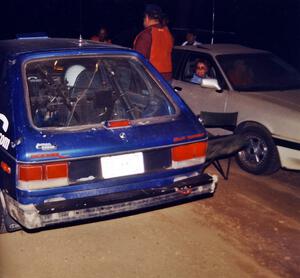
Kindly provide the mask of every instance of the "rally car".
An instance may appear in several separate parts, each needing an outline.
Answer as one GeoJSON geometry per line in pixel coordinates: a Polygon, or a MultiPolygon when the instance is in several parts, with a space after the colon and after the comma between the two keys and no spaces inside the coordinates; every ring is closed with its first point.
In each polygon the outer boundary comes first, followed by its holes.
{"type": "Polygon", "coordinates": [[[215,192],[217,178],[203,172],[205,166],[207,143],[207,132],[198,119],[170,86],[143,56],[132,50],[109,44],[103,44],[79,39],[22,38],[0,42],[1,57],[0,148],[0,226],[2,232],[19,228],[34,229],[51,225],[105,216],[152,207],[205,195],[210,196],[215,192]]]}

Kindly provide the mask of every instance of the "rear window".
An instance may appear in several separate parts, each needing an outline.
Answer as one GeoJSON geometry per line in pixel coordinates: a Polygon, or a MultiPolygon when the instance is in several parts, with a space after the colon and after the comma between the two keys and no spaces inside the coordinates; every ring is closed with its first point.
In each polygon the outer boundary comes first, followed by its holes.
{"type": "Polygon", "coordinates": [[[64,58],[49,60],[43,60],[28,62],[25,66],[25,73],[28,86],[31,114],[34,125],[40,128],[77,126],[99,124],[107,121],[124,119],[135,120],[161,117],[175,114],[175,109],[174,105],[145,69],[143,65],[136,59],[127,57],[86,57],[82,58],[64,58]]]}

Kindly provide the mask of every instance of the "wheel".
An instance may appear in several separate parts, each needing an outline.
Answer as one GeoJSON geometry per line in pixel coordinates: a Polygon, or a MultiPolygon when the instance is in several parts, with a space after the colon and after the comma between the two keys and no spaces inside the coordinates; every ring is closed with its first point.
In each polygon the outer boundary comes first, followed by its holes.
{"type": "Polygon", "coordinates": [[[0,234],[5,233],[7,232],[5,224],[4,213],[3,206],[2,208],[1,199],[0,202],[0,234]]]}
{"type": "Polygon", "coordinates": [[[258,175],[265,174],[271,174],[277,171],[280,167],[280,162],[278,152],[270,133],[263,127],[256,124],[246,126],[237,132],[242,134],[248,143],[247,147],[236,155],[236,160],[239,166],[244,170],[250,173],[258,175]]]}

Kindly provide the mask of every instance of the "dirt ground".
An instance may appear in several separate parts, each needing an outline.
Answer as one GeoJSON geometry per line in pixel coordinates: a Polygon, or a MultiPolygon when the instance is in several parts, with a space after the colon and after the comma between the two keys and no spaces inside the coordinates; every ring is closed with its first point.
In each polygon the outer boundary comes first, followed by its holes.
{"type": "MultiPolygon", "coordinates": [[[[134,215],[81,225],[41,231],[36,233],[18,232],[0,235],[0,278],[53,278],[121,277],[247,277],[300,277],[300,172],[280,171],[274,175],[265,177],[253,176],[239,170],[237,166],[233,165],[229,180],[225,181],[220,178],[219,186],[214,197],[176,206],[134,215]]],[[[207,172],[215,172],[214,168],[209,168],[207,172]]]]}

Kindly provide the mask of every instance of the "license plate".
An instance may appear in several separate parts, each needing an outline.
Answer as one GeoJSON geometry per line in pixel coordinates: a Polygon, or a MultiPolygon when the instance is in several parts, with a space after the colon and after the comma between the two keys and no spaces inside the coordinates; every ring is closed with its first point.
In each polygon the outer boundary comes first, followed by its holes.
{"type": "Polygon", "coordinates": [[[104,179],[111,178],[125,176],[144,173],[144,166],[143,153],[141,152],[136,152],[138,153],[133,153],[120,155],[101,157],[101,161],[102,175],[104,179]]]}

